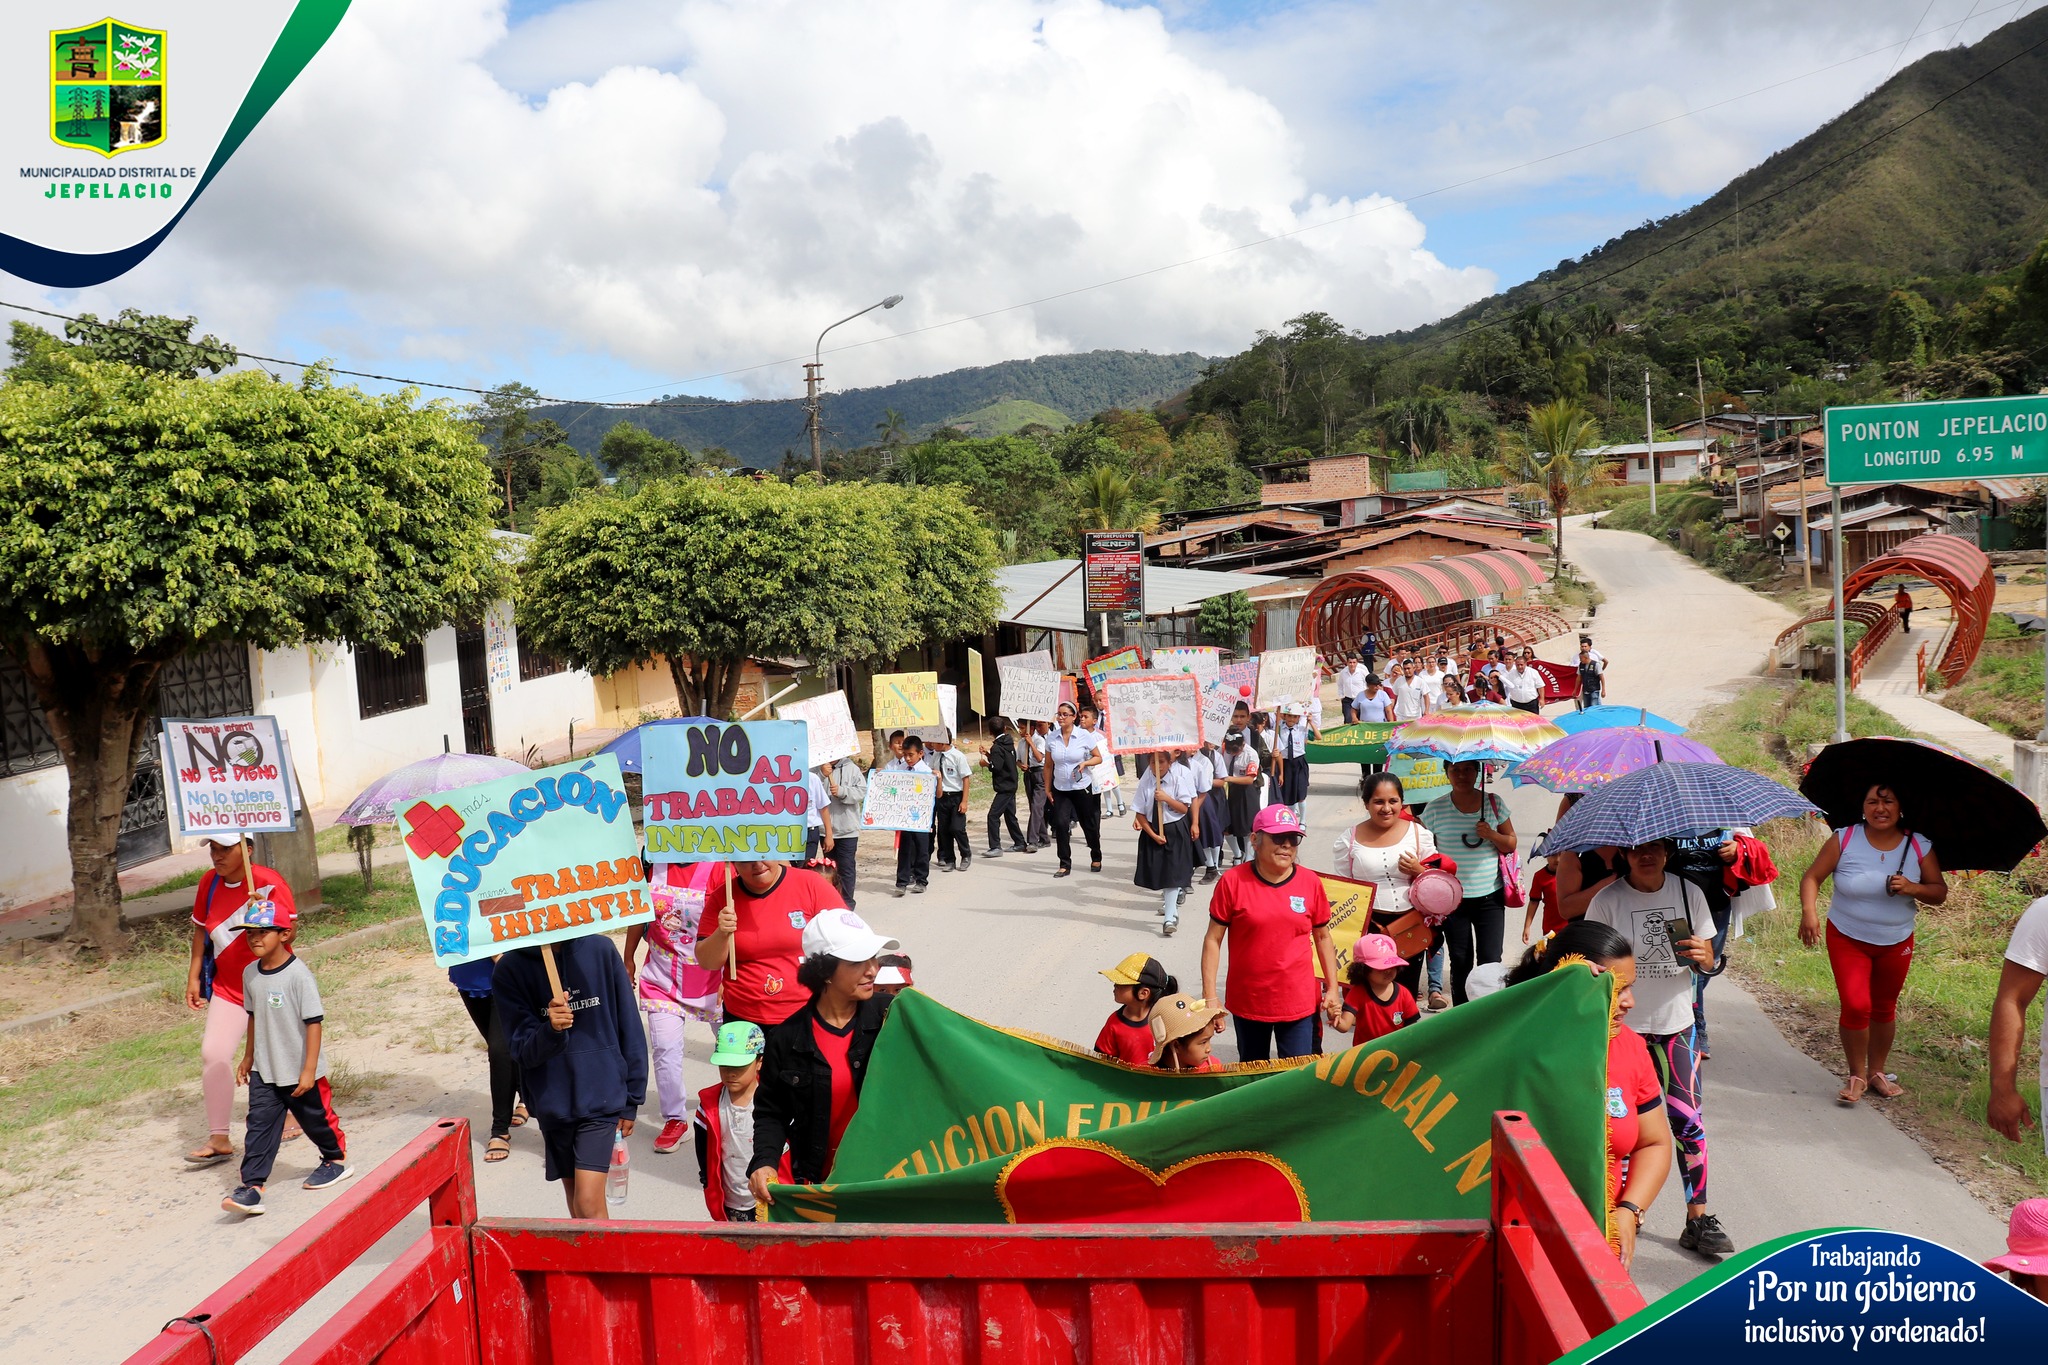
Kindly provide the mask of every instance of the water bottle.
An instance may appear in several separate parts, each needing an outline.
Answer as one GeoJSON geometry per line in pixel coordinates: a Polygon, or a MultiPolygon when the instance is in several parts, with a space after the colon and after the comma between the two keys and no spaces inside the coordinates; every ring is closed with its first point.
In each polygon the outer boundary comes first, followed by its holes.
{"type": "Polygon", "coordinates": [[[619,1206],[626,1202],[630,1165],[630,1155],[625,1136],[622,1132],[616,1135],[606,1182],[606,1200],[608,1205],[619,1206]]]}

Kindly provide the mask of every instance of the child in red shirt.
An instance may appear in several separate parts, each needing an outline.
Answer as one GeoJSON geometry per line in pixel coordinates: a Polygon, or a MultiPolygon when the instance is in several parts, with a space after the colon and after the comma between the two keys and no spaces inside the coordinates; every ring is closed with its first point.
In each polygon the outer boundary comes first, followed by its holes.
{"type": "Polygon", "coordinates": [[[1111,981],[1118,1009],[1107,1019],[1093,1047],[1099,1055],[1140,1067],[1152,1065],[1156,1046],[1148,1019],[1156,1000],[1179,991],[1177,981],[1154,959],[1142,953],[1132,953],[1114,967],[1099,973],[1111,981]]]}
{"type": "Polygon", "coordinates": [[[1391,936],[1376,934],[1361,936],[1354,946],[1342,1006],[1331,1020],[1337,1032],[1353,1031],[1354,1047],[1417,1022],[1418,1008],[1410,990],[1396,981],[1399,972],[1405,965],[1391,936]]]}
{"type": "Polygon", "coordinates": [[[1154,1045],[1150,1054],[1150,1064],[1158,1069],[1181,1072],[1223,1071],[1223,1066],[1212,1054],[1212,1039],[1219,1030],[1224,1010],[1203,1000],[1176,993],[1163,998],[1152,1009],[1149,1026],[1154,1045]]]}
{"type": "Polygon", "coordinates": [[[1534,942],[1536,937],[1531,931],[1540,910],[1542,934],[1551,934],[1562,928],[1566,921],[1562,911],[1554,869],[1546,863],[1544,867],[1535,872],[1529,886],[1522,937],[1525,943],[1534,942]]]}

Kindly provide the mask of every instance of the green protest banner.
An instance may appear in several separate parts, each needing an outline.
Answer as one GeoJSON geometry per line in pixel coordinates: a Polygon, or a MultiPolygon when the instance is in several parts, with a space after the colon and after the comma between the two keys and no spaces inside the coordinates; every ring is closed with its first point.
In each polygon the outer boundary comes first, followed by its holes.
{"type": "Polygon", "coordinates": [[[778,1221],[915,1222],[1173,1222],[1487,1218],[1489,1203],[1491,1114],[1502,1109],[1526,1111],[1595,1215],[1604,1219],[1606,1058],[1613,978],[1568,968],[1351,1049],[1300,1061],[1185,1074],[1125,1066],[1066,1045],[977,1023],[913,990],[898,995],[873,1055],[860,1106],[838,1149],[830,1184],[777,1188],[769,1216],[778,1221]]]}
{"type": "Polygon", "coordinates": [[[650,920],[653,912],[617,758],[601,754],[588,760],[518,774],[424,798],[400,813],[409,864],[437,967],[450,966],[504,952],[508,947],[541,945],[650,920]]]}

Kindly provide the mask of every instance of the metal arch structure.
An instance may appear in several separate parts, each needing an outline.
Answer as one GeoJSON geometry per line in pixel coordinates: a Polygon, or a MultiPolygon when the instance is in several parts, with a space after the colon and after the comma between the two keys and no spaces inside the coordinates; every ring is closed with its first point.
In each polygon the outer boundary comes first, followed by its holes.
{"type": "Polygon", "coordinates": [[[1356,649],[1370,630],[1389,648],[1397,641],[1418,643],[1464,635],[1500,635],[1516,645],[1530,644],[1559,635],[1569,628],[1559,615],[1541,607],[1513,607],[1482,619],[1453,609],[1483,597],[1512,595],[1547,582],[1547,574],[1534,560],[1514,550],[1502,550],[1377,567],[1338,575],[1323,580],[1305,597],[1296,623],[1297,646],[1313,647],[1326,656],[1346,655],[1356,649]]]}
{"type": "MultiPolygon", "coordinates": [[[[1980,652],[1995,603],[1996,585],[1992,563],[1974,543],[1959,536],[1935,533],[1915,537],[1857,568],[1844,580],[1843,595],[1848,605],[1845,619],[1857,619],[1866,614],[1857,609],[1874,605],[1855,602],[1860,593],[1889,577],[1907,574],[1926,579],[1940,589],[1951,603],[1955,621],[1938,651],[1933,668],[1951,687],[1968,673],[1980,652]]],[[[1896,618],[1888,604],[1875,604],[1885,617],[1881,623],[1869,623],[1849,662],[1852,679],[1859,679],[1864,664],[1889,635],[1896,618]]],[[[1780,636],[1781,644],[1806,625],[1834,619],[1833,602],[1827,608],[1796,623],[1780,636]]]]}

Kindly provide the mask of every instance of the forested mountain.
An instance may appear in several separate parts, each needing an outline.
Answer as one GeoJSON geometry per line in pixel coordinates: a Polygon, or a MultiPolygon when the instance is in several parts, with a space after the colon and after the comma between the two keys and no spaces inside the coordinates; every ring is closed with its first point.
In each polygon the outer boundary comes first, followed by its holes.
{"type": "MultiPolygon", "coordinates": [[[[1139,351],[1101,350],[962,369],[877,387],[827,392],[820,404],[827,445],[849,449],[874,442],[894,413],[898,436],[914,437],[957,419],[988,420],[983,410],[1004,402],[1031,403],[1053,411],[1064,421],[1080,420],[1104,409],[1145,406],[1181,391],[1199,377],[1209,360],[1193,352],[1165,355],[1139,351]]],[[[639,408],[622,414],[631,422],[689,449],[722,448],[743,464],[758,467],[776,464],[787,450],[808,456],[803,404],[718,403],[710,407],[689,406],[712,400],[675,396],[676,407],[639,408]]],[[[542,407],[533,414],[563,423],[575,448],[592,455],[615,419],[612,413],[587,414],[574,407],[542,407]]]]}

